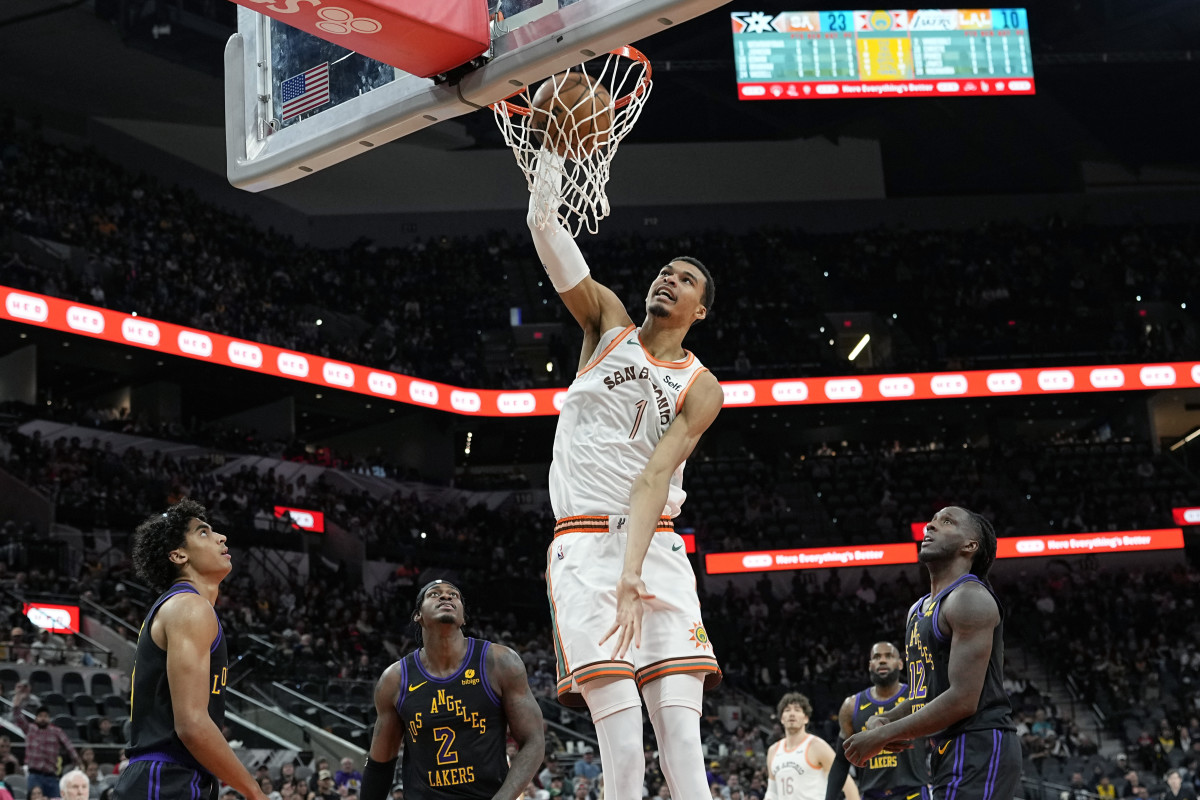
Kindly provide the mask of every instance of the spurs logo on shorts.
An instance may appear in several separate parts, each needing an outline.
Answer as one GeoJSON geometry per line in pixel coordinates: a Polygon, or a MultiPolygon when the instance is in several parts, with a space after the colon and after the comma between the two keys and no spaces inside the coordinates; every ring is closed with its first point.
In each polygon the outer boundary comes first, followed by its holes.
{"type": "Polygon", "coordinates": [[[711,649],[711,645],[706,631],[702,623],[698,621],[692,626],[689,632],[692,641],[695,642],[696,649],[711,649]]]}

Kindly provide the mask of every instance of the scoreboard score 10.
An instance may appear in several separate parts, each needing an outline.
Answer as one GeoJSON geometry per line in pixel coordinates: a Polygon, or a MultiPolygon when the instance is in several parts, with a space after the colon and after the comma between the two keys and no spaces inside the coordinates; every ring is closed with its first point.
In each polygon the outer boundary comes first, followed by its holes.
{"type": "Polygon", "coordinates": [[[748,100],[931,96],[1030,95],[1035,93],[1026,9],[971,9],[777,12],[731,12],[739,99],[748,100]]]}

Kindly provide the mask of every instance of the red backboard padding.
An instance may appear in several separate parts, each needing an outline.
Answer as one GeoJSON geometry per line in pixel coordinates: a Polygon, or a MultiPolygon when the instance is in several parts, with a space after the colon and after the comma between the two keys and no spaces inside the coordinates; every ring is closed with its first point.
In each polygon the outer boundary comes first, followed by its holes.
{"type": "Polygon", "coordinates": [[[483,53],[490,44],[487,4],[481,0],[233,0],[239,4],[298,29],[421,77],[431,77],[462,64],[483,53]]]}

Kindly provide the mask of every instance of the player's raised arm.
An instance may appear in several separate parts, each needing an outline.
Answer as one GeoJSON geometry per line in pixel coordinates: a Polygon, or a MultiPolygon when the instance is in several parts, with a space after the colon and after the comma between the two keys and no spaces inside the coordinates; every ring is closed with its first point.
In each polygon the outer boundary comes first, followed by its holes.
{"type": "Polygon", "coordinates": [[[400,685],[400,670],[397,663],[390,666],[382,674],[376,685],[374,699],[377,716],[368,756],[363,772],[361,795],[362,800],[383,800],[390,792],[395,774],[396,764],[403,735],[403,725],[396,708],[400,685]]]}
{"type": "Polygon", "coordinates": [[[510,735],[518,746],[518,751],[511,759],[507,776],[493,800],[516,800],[535,776],[545,755],[545,743],[542,712],[529,687],[526,669],[522,660],[511,648],[493,644],[488,651],[488,673],[499,690],[510,735]]]}
{"type": "Polygon", "coordinates": [[[166,666],[176,733],[187,750],[200,764],[223,782],[232,786],[245,797],[266,800],[257,783],[234,753],[209,714],[209,685],[210,649],[219,629],[212,605],[198,594],[180,593],[163,605],[158,615],[166,646],[166,666]]]}
{"type": "MultiPolygon", "coordinates": [[[[612,291],[592,278],[587,264],[577,243],[556,217],[550,217],[542,228],[535,223],[535,209],[539,204],[539,197],[531,192],[527,221],[538,255],[551,282],[568,309],[583,329],[585,336],[583,351],[585,360],[592,352],[605,330],[629,326],[631,320],[623,304],[612,291]]],[[[539,169],[551,173],[561,169],[561,159],[546,150],[539,156],[539,169]]],[[[558,185],[552,174],[547,180],[551,186],[558,185]]]]}

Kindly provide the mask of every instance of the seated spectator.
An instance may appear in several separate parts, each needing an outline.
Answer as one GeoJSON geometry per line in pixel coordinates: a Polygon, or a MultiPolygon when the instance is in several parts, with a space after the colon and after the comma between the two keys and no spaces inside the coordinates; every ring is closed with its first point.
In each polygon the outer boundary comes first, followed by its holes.
{"type": "Polygon", "coordinates": [[[1140,789],[1144,788],[1141,783],[1138,771],[1131,770],[1125,774],[1123,783],[1121,787],[1119,797],[1124,798],[1137,797],[1140,789]]]}
{"type": "Polygon", "coordinates": [[[341,797],[335,785],[333,773],[327,769],[322,769],[316,774],[317,782],[317,788],[314,795],[317,800],[337,800],[341,797]]]}
{"type": "Polygon", "coordinates": [[[354,768],[353,760],[348,757],[344,757],[340,763],[340,768],[334,775],[335,785],[339,788],[344,786],[351,789],[357,790],[361,787],[362,781],[362,773],[354,768]]]}
{"type": "Polygon", "coordinates": [[[20,760],[11,750],[12,745],[10,738],[6,735],[0,735],[0,768],[3,768],[7,774],[16,774],[21,771],[21,764],[20,760]]]}
{"type": "Polygon", "coordinates": [[[88,800],[90,792],[90,784],[86,774],[78,769],[74,769],[65,773],[59,781],[60,789],[60,797],[64,800],[88,800]]]}
{"type": "Polygon", "coordinates": [[[112,776],[101,776],[99,769],[99,765],[93,760],[86,763],[84,768],[84,772],[89,782],[89,798],[92,800],[98,800],[100,794],[107,785],[112,776]]]}
{"type": "Polygon", "coordinates": [[[52,635],[48,629],[40,629],[37,634],[36,639],[30,646],[33,663],[44,665],[56,665],[62,663],[64,654],[62,645],[58,638],[52,635]]]}
{"type": "Polygon", "coordinates": [[[585,745],[582,752],[582,756],[574,763],[573,774],[576,779],[584,778],[590,781],[594,781],[602,772],[600,765],[594,762],[594,753],[593,748],[589,745],[585,745]]]}
{"type": "Polygon", "coordinates": [[[94,730],[89,730],[89,741],[96,744],[118,744],[124,742],[124,736],[115,729],[111,720],[106,717],[101,717],[98,721],[94,730]]]}
{"type": "Polygon", "coordinates": [[[292,761],[287,761],[280,765],[279,774],[274,781],[276,785],[282,789],[283,784],[294,780],[296,766],[292,761]]]}
{"type": "Polygon", "coordinates": [[[33,663],[31,659],[31,649],[24,630],[20,627],[12,627],[8,641],[2,646],[6,653],[6,660],[20,664],[33,663]]]}
{"type": "Polygon", "coordinates": [[[1197,800],[1197,794],[1193,785],[1184,781],[1179,769],[1171,769],[1166,776],[1166,787],[1161,796],[1162,800],[1197,800]]]}

